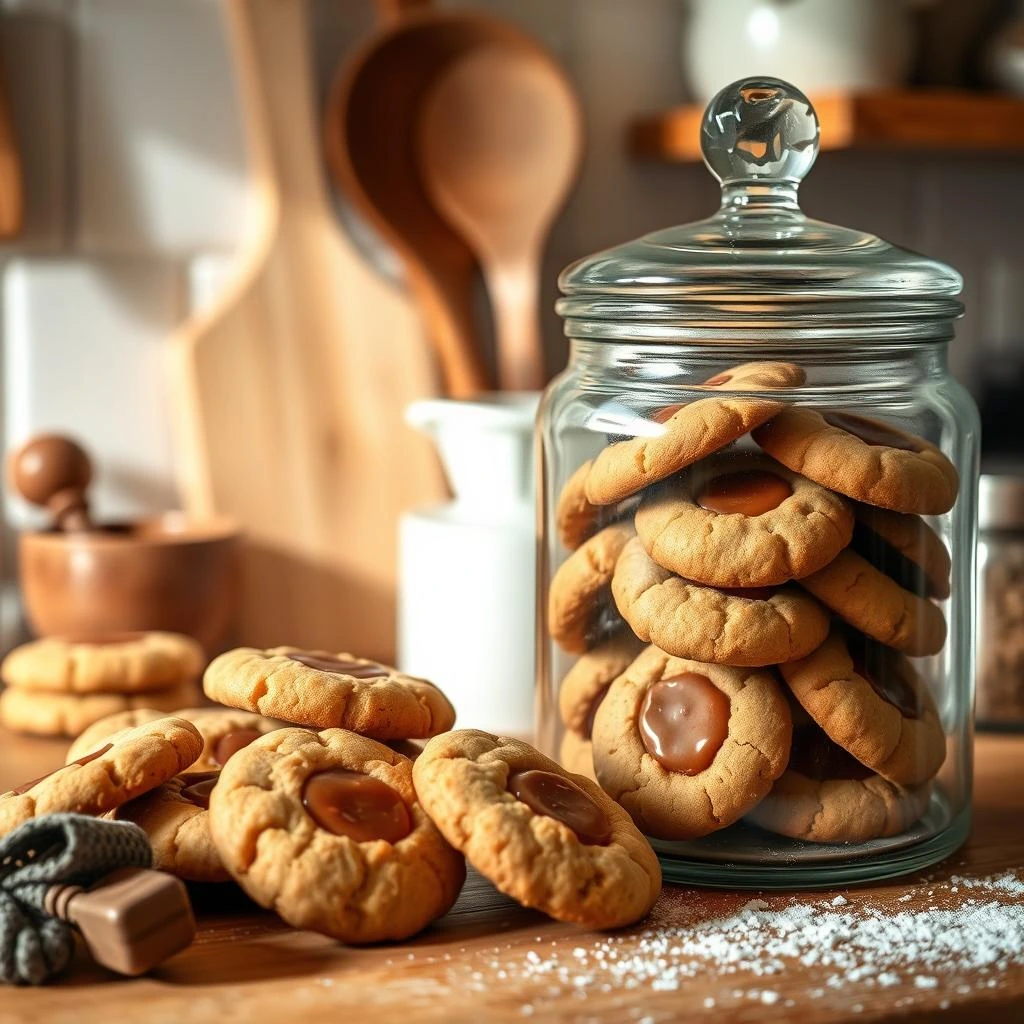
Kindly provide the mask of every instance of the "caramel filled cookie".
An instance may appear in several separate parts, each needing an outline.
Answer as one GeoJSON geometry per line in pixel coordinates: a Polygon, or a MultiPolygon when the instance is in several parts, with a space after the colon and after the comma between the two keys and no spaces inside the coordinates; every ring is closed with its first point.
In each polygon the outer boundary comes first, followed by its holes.
{"type": "Polygon", "coordinates": [[[444,695],[433,683],[400,673],[396,669],[350,655],[304,650],[287,646],[264,650],[240,648],[222,654],[209,665],[202,682],[207,696],[218,703],[289,722],[317,728],[337,727],[382,740],[424,738],[451,728],[455,719],[454,709],[444,695]]]}
{"type": "Polygon", "coordinates": [[[560,761],[567,770],[594,779],[590,739],[594,716],[600,703],[614,679],[641,653],[646,645],[630,632],[625,631],[581,656],[563,678],[559,692],[559,714],[566,730],[560,749],[560,761]]]}
{"type": "Polygon", "coordinates": [[[231,757],[210,795],[209,824],[224,866],[256,902],[275,911],[293,927],[314,930],[352,944],[403,939],[418,932],[452,906],[466,877],[463,858],[447,844],[418,801],[412,779],[412,762],[381,743],[339,728],[326,730],[284,729],[263,736],[231,757]]]}
{"type": "Polygon", "coordinates": [[[765,798],[746,814],[746,820],[762,828],[791,838],[818,843],[854,843],[901,834],[921,817],[927,807],[931,789],[930,783],[907,788],[896,785],[876,774],[830,740],[816,725],[806,725],[794,730],[792,751],[787,769],[765,798]]]}
{"type": "Polygon", "coordinates": [[[597,778],[604,790],[625,808],[644,832],[663,839],[684,840],[700,837],[732,824],[761,800],[786,768],[792,733],[791,715],[787,697],[772,674],[671,657],[656,647],[650,647],[612,685],[596,714],[593,733],[593,755],[597,778]]]}
{"type": "Polygon", "coordinates": [[[588,540],[561,564],[552,578],[548,594],[548,625],[551,636],[565,651],[582,654],[601,640],[610,625],[601,621],[601,613],[611,606],[609,590],[616,561],[624,546],[634,534],[632,524],[620,523],[605,528],[588,540]]]}
{"type": "Polygon", "coordinates": [[[889,511],[859,503],[855,509],[856,522],[851,548],[906,590],[919,595],[941,600],[950,597],[951,558],[946,545],[938,535],[920,516],[889,511]]]}
{"type": "Polygon", "coordinates": [[[946,623],[942,611],[930,601],[906,590],[853,551],[849,549],[843,551],[825,568],[799,581],[801,585],[844,621],[870,637],[913,656],[928,656],[936,653],[943,647],[946,637],[946,623]]]}
{"type": "Polygon", "coordinates": [[[903,513],[940,514],[950,511],[956,499],[960,479],[954,466],[942,452],[928,441],[895,428],[882,421],[840,411],[819,412],[790,406],[753,432],[754,440],[769,454],[795,472],[800,473],[823,486],[871,505],[903,513]]]}
{"type": "MultiPolygon", "coordinates": [[[[203,752],[188,771],[195,772],[218,771],[231,755],[260,736],[276,729],[284,727],[285,723],[248,712],[223,707],[179,708],[172,714],[195,725],[203,739],[203,752]]],[[[66,756],[67,761],[72,761],[102,744],[109,735],[123,728],[166,717],[167,713],[149,708],[140,708],[114,714],[98,721],[85,730],[72,744],[66,756]]]]}
{"type": "Polygon", "coordinates": [[[471,729],[441,735],[429,741],[413,769],[416,791],[427,812],[450,843],[463,852],[471,864],[510,897],[557,919],[595,928],[614,928],[634,922],[650,911],[661,889],[661,874],[656,855],[622,809],[588,778],[571,774],[524,742],[471,729]]]}
{"type": "Polygon", "coordinates": [[[134,822],[146,832],[153,849],[154,867],[188,881],[205,882],[231,881],[231,875],[223,866],[210,832],[208,811],[211,791],[219,779],[219,772],[192,772],[169,780],[150,792],[119,807],[114,814],[117,819],[134,822]]]}
{"type": "Polygon", "coordinates": [[[927,687],[906,658],[897,652],[857,637],[848,638],[837,628],[815,652],[801,660],[781,665],[779,669],[797,700],[828,737],[869,769],[894,783],[910,785],[927,781],[937,773],[945,758],[946,742],[935,704],[927,687]]]}
{"type": "Polygon", "coordinates": [[[68,693],[35,691],[17,687],[9,687],[0,694],[0,723],[12,730],[36,735],[53,736],[76,736],[97,721],[119,712],[143,709],[161,711],[166,714],[183,705],[195,703],[199,696],[197,683],[191,680],[163,690],[149,691],[136,694],[90,693],[79,695],[68,693]]]}
{"type": "Polygon", "coordinates": [[[103,814],[156,787],[188,767],[199,755],[202,745],[200,736],[191,724],[174,718],[166,718],[111,735],[106,744],[82,758],[0,796],[0,837],[31,818],[56,812],[71,812],[95,815],[103,814]]]}
{"type": "Polygon", "coordinates": [[[0,667],[0,674],[9,686],[64,694],[131,693],[166,689],[198,678],[205,661],[202,649],[197,642],[183,635],[163,632],[149,632],[95,639],[48,637],[26,643],[10,652],[0,667]]]}
{"type": "Polygon", "coordinates": [[[841,497],[763,457],[729,455],[706,460],[648,494],[636,515],[636,529],[645,549],[658,564],[692,581],[728,588],[774,586],[805,576],[827,565],[849,542],[853,531],[853,512],[848,503],[841,497]]]}
{"type": "Polygon", "coordinates": [[[795,587],[724,590],[699,584],[673,574],[657,565],[644,549],[637,537],[627,544],[616,565],[611,591],[620,613],[638,637],[677,657],[737,666],[767,666],[809,654],[828,635],[829,618],[819,604],[795,587]]]}

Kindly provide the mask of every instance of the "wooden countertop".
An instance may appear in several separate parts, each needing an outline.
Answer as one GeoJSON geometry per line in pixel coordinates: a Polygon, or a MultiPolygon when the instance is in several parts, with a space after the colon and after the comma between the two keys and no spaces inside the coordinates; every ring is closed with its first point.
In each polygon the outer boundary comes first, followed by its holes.
{"type": "MultiPolygon", "coordinates": [[[[1011,914],[1024,913],[1024,887],[1006,876],[994,887],[980,881],[1024,864],[1024,738],[987,736],[978,739],[975,824],[968,846],[950,861],[926,874],[888,885],[805,895],[771,894],[729,893],[667,887],[649,920],[637,928],[608,936],[553,922],[504,898],[473,873],[454,910],[414,942],[368,949],[349,949],[318,935],[291,931],[273,914],[252,906],[233,885],[192,889],[201,930],[194,945],[147,978],[118,979],[79,957],[63,981],[41,989],[6,989],[0,992],[0,1024],[133,1021],[228,1024],[233,1021],[374,1022],[560,1021],[659,1024],[670,1021],[764,1022],[929,1021],[1024,1021],[1024,950],[990,969],[964,969],[962,959],[927,969],[914,963],[879,974],[885,963],[858,963],[856,970],[782,954],[765,974],[766,957],[756,945],[725,968],[726,950],[700,948],[706,931],[721,936],[724,922],[742,922],[747,914],[812,906],[814,921],[848,921],[872,931],[897,914],[958,909],[969,894],[979,905],[996,901],[1011,914]]],[[[60,759],[65,745],[16,737],[0,729],[0,790],[44,771],[60,759]]],[[[973,926],[964,916],[950,918],[943,930],[972,942],[973,926]]],[[[835,947],[848,958],[860,946],[841,931],[835,947]]]]}

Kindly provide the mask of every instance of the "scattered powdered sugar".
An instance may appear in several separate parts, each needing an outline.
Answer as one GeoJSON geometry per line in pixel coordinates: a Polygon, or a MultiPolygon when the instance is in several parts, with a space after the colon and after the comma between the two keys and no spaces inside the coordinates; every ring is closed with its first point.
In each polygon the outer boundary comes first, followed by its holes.
{"type": "Polygon", "coordinates": [[[725,916],[712,916],[699,893],[687,892],[666,895],[655,914],[657,923],[624,934],[606,936],[568,948],[557,945],[543,952],[515,947],[479,953],[482,965],[452,967],[451,983],[483,988],[509,983],[536,1002],[570,996],[586,999],[587,992],[674,992],[698,976],[706,992],[709,979],[722,978],[716,994],[702,999],[706,1009],[730,999],[752,1000],[770,1006],[782,1000],[777,988],[749,984],[759,978],[783,983],[794,968],[805,968],[804,989],[785,988],[785,994],[804,1000],[824,999],[857,985],[862,1000],[869,990],[901,987],[896,1006],[909,1006],[941,987],[941,995],[965,997],[978,989],[997,987],[1008,969],[1024,966],[1024,882],[1014,871],[997,875],[933,881],[891,901],[856,892],[815,901],[784,896],[749,899],[725,916]],[[743,988],[724,987],[728,975],[749,983],[743,988]]]}

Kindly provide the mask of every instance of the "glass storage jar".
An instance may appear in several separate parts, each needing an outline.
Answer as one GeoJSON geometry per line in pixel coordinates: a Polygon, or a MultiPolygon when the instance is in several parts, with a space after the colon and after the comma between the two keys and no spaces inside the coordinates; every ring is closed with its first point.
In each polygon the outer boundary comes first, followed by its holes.
{"type": "Polygon", "coordinates": [[[539,420],[541,504],[538,737],[542,746],[571,770],[593,775],[651,837],[669,880],[719,886],[783,887],[843,884],[894,876],[938,861],[960,846],[970,827],[974,571],[979,424],[976,407],[946,366],[963,281],[953,269],[864,233],[812,220],[800,211],[796,189],[818,153],[818,122],[808,99],[784,81],[756,79],[733,84],[711,100],[700,130],[705,162],[722,184],[722,207],[706,220],[660,231],[577,262],[562,273],[559,305],[571,343],[569,365],[544,393],[539,420]]]}
{"type": "Polygon", "coordinates": [[[987,467],[980,479],[978,519],[979,534],[978,549],[978,660],[976,712],[979,728],[1012,731],[1024,730],[1024,464],[987,467]]]}

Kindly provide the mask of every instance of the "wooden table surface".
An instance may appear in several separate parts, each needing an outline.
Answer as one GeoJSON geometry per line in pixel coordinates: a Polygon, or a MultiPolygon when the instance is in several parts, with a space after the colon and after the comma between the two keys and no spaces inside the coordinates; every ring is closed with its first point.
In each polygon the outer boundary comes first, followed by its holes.
{"type": "MultiPolygon", "coordinates": [[[[960,1021],[1024,1022],[1024,951],[985,971],[963,969],[957,959],[930,972],[908,964],[879,976],[880,962],[854,971],[783,955],[767,975],[756,951],[723,969],[723,949],[700,951],[706,929],[721,931],[722,921],[743,921],[744,907],[757,895],[667,887],[650,918],[642,926],[612,935],[580,931],[514,905],[473,873],[453,911],[413,942],[367,949],[349,949],[316,934],[293,932],[274,915],[250,905],[234,886],[192,888],[201,930],[193,946],[144,979],[119,979],[92,965],[81,953],[64,980],[43,989],[0,989],[0,1023],[156,1021],[171,1024],[229,1023],[236,1021],[371,1022],[550,1021],[640,1024],[711,1019],[721,1022],[960,1021]]],[[[805,895],[761,895],[752,908],[767,913],[810,904],[817,920],[877,921],[899,913],[958,907],[969,893],[983,904],[996,899],[1010,914],[1024,913],[1024,889],[1004,873],[1024,863],[1024,737],[986,737],[978,739],[975,825],[963,851],[931,872],[889,885],[805,895]],[[978,881],[1003,873],[1002,889],[978,881]]],[[[46,770],[60,759],[65,745],[16,737],[0,730],[0,790],[46,770]]],[[[953,923],[950,930],[969,929],[970,923],[953,923]]]]}

